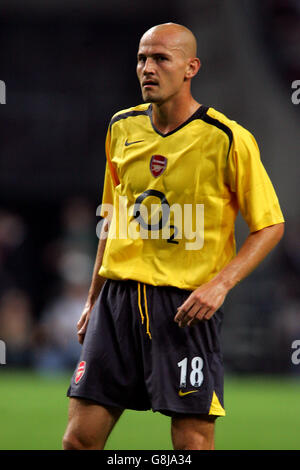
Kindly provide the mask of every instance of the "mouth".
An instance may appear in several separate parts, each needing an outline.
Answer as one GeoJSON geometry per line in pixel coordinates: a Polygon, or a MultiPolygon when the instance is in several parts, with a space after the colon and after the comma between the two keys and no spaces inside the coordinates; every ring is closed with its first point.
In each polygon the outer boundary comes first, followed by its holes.
{"type": "Polygon", "coordinates": [[[144,80],[142,83],[142,85],[144,89],[148,89],[152,87],[158,86],[158,82],[154,80],[150,80],[150,79],[148,80],[144,80]]]}

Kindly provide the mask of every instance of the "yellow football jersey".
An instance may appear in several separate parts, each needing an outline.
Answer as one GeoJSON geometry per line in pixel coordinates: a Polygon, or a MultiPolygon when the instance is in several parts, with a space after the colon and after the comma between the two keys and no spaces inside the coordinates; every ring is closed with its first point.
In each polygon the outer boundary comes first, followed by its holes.
{"type": "Polygon", "coordinates": [[[236,249],[234,231],[235,220],[239,209],[252,232],[284,221],[275,191],[261,161],[258,147],[254,138],[247,130],[211,107],[202,106],[181,126],[165,135],[155,128],[152,119],[152,104],[143,104],[117,113],[111,120],[106,139],[106,153],[107,159],[101,211],[101,215],[112,219],[100,272],[101,276],[112,279],[130,279],[154,285],[170,285],[185,289],[192,290],[214,277],[233,257],[236,249]]]}

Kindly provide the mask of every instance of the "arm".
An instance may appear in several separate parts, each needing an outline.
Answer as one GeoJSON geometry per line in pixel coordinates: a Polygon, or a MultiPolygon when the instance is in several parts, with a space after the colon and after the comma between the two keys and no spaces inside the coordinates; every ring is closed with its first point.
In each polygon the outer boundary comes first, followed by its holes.
{"type": "Polygon", "coordinates": [[[187,299],[178,309],[174,320],[182,327],[194,325],[201,320],[207,320],[211,318],[215,311],[219,309],[223,303],[228,292],[239,282],[252,272],[255,268],[277,244],[283,236],[284,230],[284,223],[280,223],[249,234],[237,255],[211,280],[193,291],[187,299]]]}
{"type": "Polygon", "coordinates": [[[92,279],[86,303],[81,316],[77,324],[77,332],[79,343],[83,344],[84,337],[89,320],[90,314],[99,295],[103,285],[106,279],[102,277],[98,274],[101,266],[104,252],[106,244],[107,238],[104,234],[108,232],[109,227],[109,223],[107,219],[104,220],[101,231],[95,262],[93,272],[92,279]]]}

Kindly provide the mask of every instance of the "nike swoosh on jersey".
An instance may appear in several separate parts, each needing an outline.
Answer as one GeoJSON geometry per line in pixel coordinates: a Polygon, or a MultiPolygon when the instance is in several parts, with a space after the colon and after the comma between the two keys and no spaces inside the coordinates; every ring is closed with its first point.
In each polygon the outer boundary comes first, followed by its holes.
{"type": "Polygon", "coordinates": [[[144,140],[140,140],[136,141],[128,142],[128,139],[126,139],[125,144],[125,146],[130,146],[130,145],[142,142],[144,142],[144,140]]]}
{"type": "Polygon", "coordinates": [[[198,391],[199,390],[195,390],[184,392],[181,391],[183,390],[179,390],[178,395],[182,397],[192,393],[197,393],[198,391]]]}

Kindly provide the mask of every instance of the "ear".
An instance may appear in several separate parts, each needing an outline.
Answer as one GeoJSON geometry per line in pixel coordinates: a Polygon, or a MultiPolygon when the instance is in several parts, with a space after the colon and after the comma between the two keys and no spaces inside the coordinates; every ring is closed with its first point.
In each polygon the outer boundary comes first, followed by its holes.
{"type": "Polygon", "coordinates": [[[188,79],[192,79],[198,72],[201,66],[201,63],[199,58],[192,58],[194,59],[190,59],[187,65],[186,69],[185,78],[188,79]]]}

